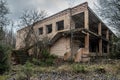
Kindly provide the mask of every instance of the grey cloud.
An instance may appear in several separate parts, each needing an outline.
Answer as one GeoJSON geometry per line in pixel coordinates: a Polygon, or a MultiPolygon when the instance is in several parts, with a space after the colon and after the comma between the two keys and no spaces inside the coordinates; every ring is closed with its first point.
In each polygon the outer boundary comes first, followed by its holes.
{"type": "MultiPolygon", "coordinates": [[[[6,1],[8,2],[10,10],[11,10],[11,14],[8,16],[14,20],[17,20],[18,18],[21,14],[24,9],[33,9],[42,10],[40,9],[45,10],[49,13],[47,14],[50,15],[58,12],[59,11],[63,10],[69,7],[67,1],[70,1],[68,0],[10,0],[6,1]]],[[[82,3],[80,2],[85,2],[85,0],[76,0],[73,5],[76,5],[82,3]]]]}

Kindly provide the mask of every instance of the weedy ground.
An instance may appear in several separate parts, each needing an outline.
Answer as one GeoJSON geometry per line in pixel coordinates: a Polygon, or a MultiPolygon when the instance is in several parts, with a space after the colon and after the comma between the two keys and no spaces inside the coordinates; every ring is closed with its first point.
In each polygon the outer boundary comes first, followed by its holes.
{"type": "Polygon", "coordinates": [[[109,80],[120,80],[120,60],[100,60],[96,62],[80,63],[72,63],[66,62],[58,66],[53,66],[55,65],[49,66],[41,66],[35,65],[31,63],[29,63],[29,62],[24,65],[16,65],[12,66],[10,71],[5,73],[4,75],[0,76],[0,80],[6,80],[6,78],[15,78],[15,80],[26,80],[29,76],[31,80],[35,80],[34,79],[37,78],[36,80],[61,80],[59,79],[66,80],[64,79],[69,80],[80,80],[78,79],[85,80],[102,80],[100,79],[109,80]]]}

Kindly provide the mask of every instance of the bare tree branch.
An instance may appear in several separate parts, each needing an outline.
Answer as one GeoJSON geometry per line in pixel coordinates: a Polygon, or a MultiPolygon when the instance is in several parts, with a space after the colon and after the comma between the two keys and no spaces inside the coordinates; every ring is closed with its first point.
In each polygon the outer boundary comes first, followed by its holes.
{"type": "MultiPolygon", "coordinates": [[[[39,36],[34,29],[34,27],[36,23],[37,22],[38,22],[43,19],[47,16],[47,13],[43,10],[42,10],[39,12],[35,10],[25,10],[20,18],[20,23],[21,27],[24,26],[26,26],[24,30],[22,31],[25,31],[17,34],[21,35],[21,34],[23,35],[18,37],[23,41],[21,41],[24,45],[24,47],[23,46],[21,43],[22,47],[21,45],[22,48],[28,48],[32,46],[31,45],[37,44],[35,45],[38,50],[38,47],[42,47],[38,44],[35,43],[41,42],[39,40],[39,36]]],[[[37,57],[38,55],[38,53],[40,52],[36,52],[37,57]]]]}
{"type": "Polygon", "coordinates": [[[120,31],[120,25],[119,27],[120,23],[120,0],[98,0],[98,4],[99,4],[96,8],[97,11],[101,17],[105,20],[107,21],[105,22],[109,22],[106,24],[108,24],[117,30],[120,31]]]}

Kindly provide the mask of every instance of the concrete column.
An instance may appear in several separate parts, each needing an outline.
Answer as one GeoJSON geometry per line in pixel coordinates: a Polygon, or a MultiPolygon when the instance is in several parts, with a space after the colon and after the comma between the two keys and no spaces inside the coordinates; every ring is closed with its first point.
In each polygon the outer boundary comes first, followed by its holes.
{"type": "Polygon", "coordinates": [[[85,29],[89,29],[89,13],[87,9],[84,13],[84,27],[85,29]]]}
{"type": "Polygon", "coordinates": [[[53,33],[55,33],[57,30],[56,23],[53,23],[52,26],[53,33]]]}
{"type": "Polygon", "coordinates": [[[46,31],[46,26],[44,24],[43,29],[43,34],[46,35],[47,31],[46,33],[47,29],[46,31]]]}
{"type": "MultiPolygon", "coordinates": [[[[106,38],[109,42],[109,30],[107,28],[106,33],[106,38]]],[[[109,48],[109,43],[107,43],[107,52],[109,56],[109,50],[110,46],[109,48]]]]}
{"type": "MultiPolygon", "coordinates": [[[[84,13],[84,28],[89,30],[89,13],[87,9],[84,13]]],[[[87,35],[85,37],[85,48],[88,49],[89,52],[89,33],[87,33],[87,35]]]]}
{"type": "Polygon", "coordinates": [[[114,51],[113,40],[113,34],[111,34],[111,43],[112,41],[111,49],[112,53],[114,51]]]}
{"type": "MultiPolygon", "coordinates": [[[[100,37],[99,42],[99,54],[97,55],[102,56],[102,39],[100,37]]],[[[98,35],[102,36],[102,32],[101,34],[102,30],[102,26],[100,22],[98,25],[98,35]]]]}
{"type": "Polygon", "coordinates": [[[100,35],[101,37],[102,33],[101,35],[102,27],[100,22],[98,25],[98,35],[100,35]]]}
{"type": "Polygon", "coordinates": [[[106,39],[109,40],[109,30],[107,28],[106,33],[106,39]]]}
{"type": "Polygon", "coordinates": [[[107,47],[107,53],[109,56],[109,53],[110,47],[108,42],[107,47]]]}
{"type": "Polygon", "coordinates": [[[97,55],[102,56],[102,39],[100,39],[99,42],[99,54],[97,55]]]}

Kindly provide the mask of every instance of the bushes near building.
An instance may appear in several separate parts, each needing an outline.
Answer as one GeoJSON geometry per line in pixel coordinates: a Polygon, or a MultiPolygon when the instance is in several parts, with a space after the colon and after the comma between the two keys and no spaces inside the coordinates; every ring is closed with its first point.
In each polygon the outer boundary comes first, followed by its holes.
{"type": "Polygon", "coordinates": [[[74,64],[72,67],[73,71],[77,73],[85,73],[86,71],[85,66],[78,64],[74,64]]]}
{"type": "Polygon", "coordinates": [[[32,60],[33,64],[37,65],[46,66],[50,66],[54,64],[55,60],[57,57],[58,56],[52,55],[48,52],[50,51],[44,50],[42,54],[41,52],[41,56],[40,59],[33,58],[32,60]]]}
{"type": "Polygon", "coordinates": [[[27,51],[21,50],[13,50],[12,53],[12,57],[14,57],[14,60],[12,61],[16,61],[13,63],[20,64],[25,64],[29,59],[30,61],[30,56],[29,56],[27,51]]]}
{"type": "Polygon", "coordinates": [[[9,60],[10,54],[10,49],[11,51],[10,47],[9,47],[5,45],[1,45],[0,43],[0,74],[2,74],[6,71],[9,70],[10,64],[9,60]]]}

